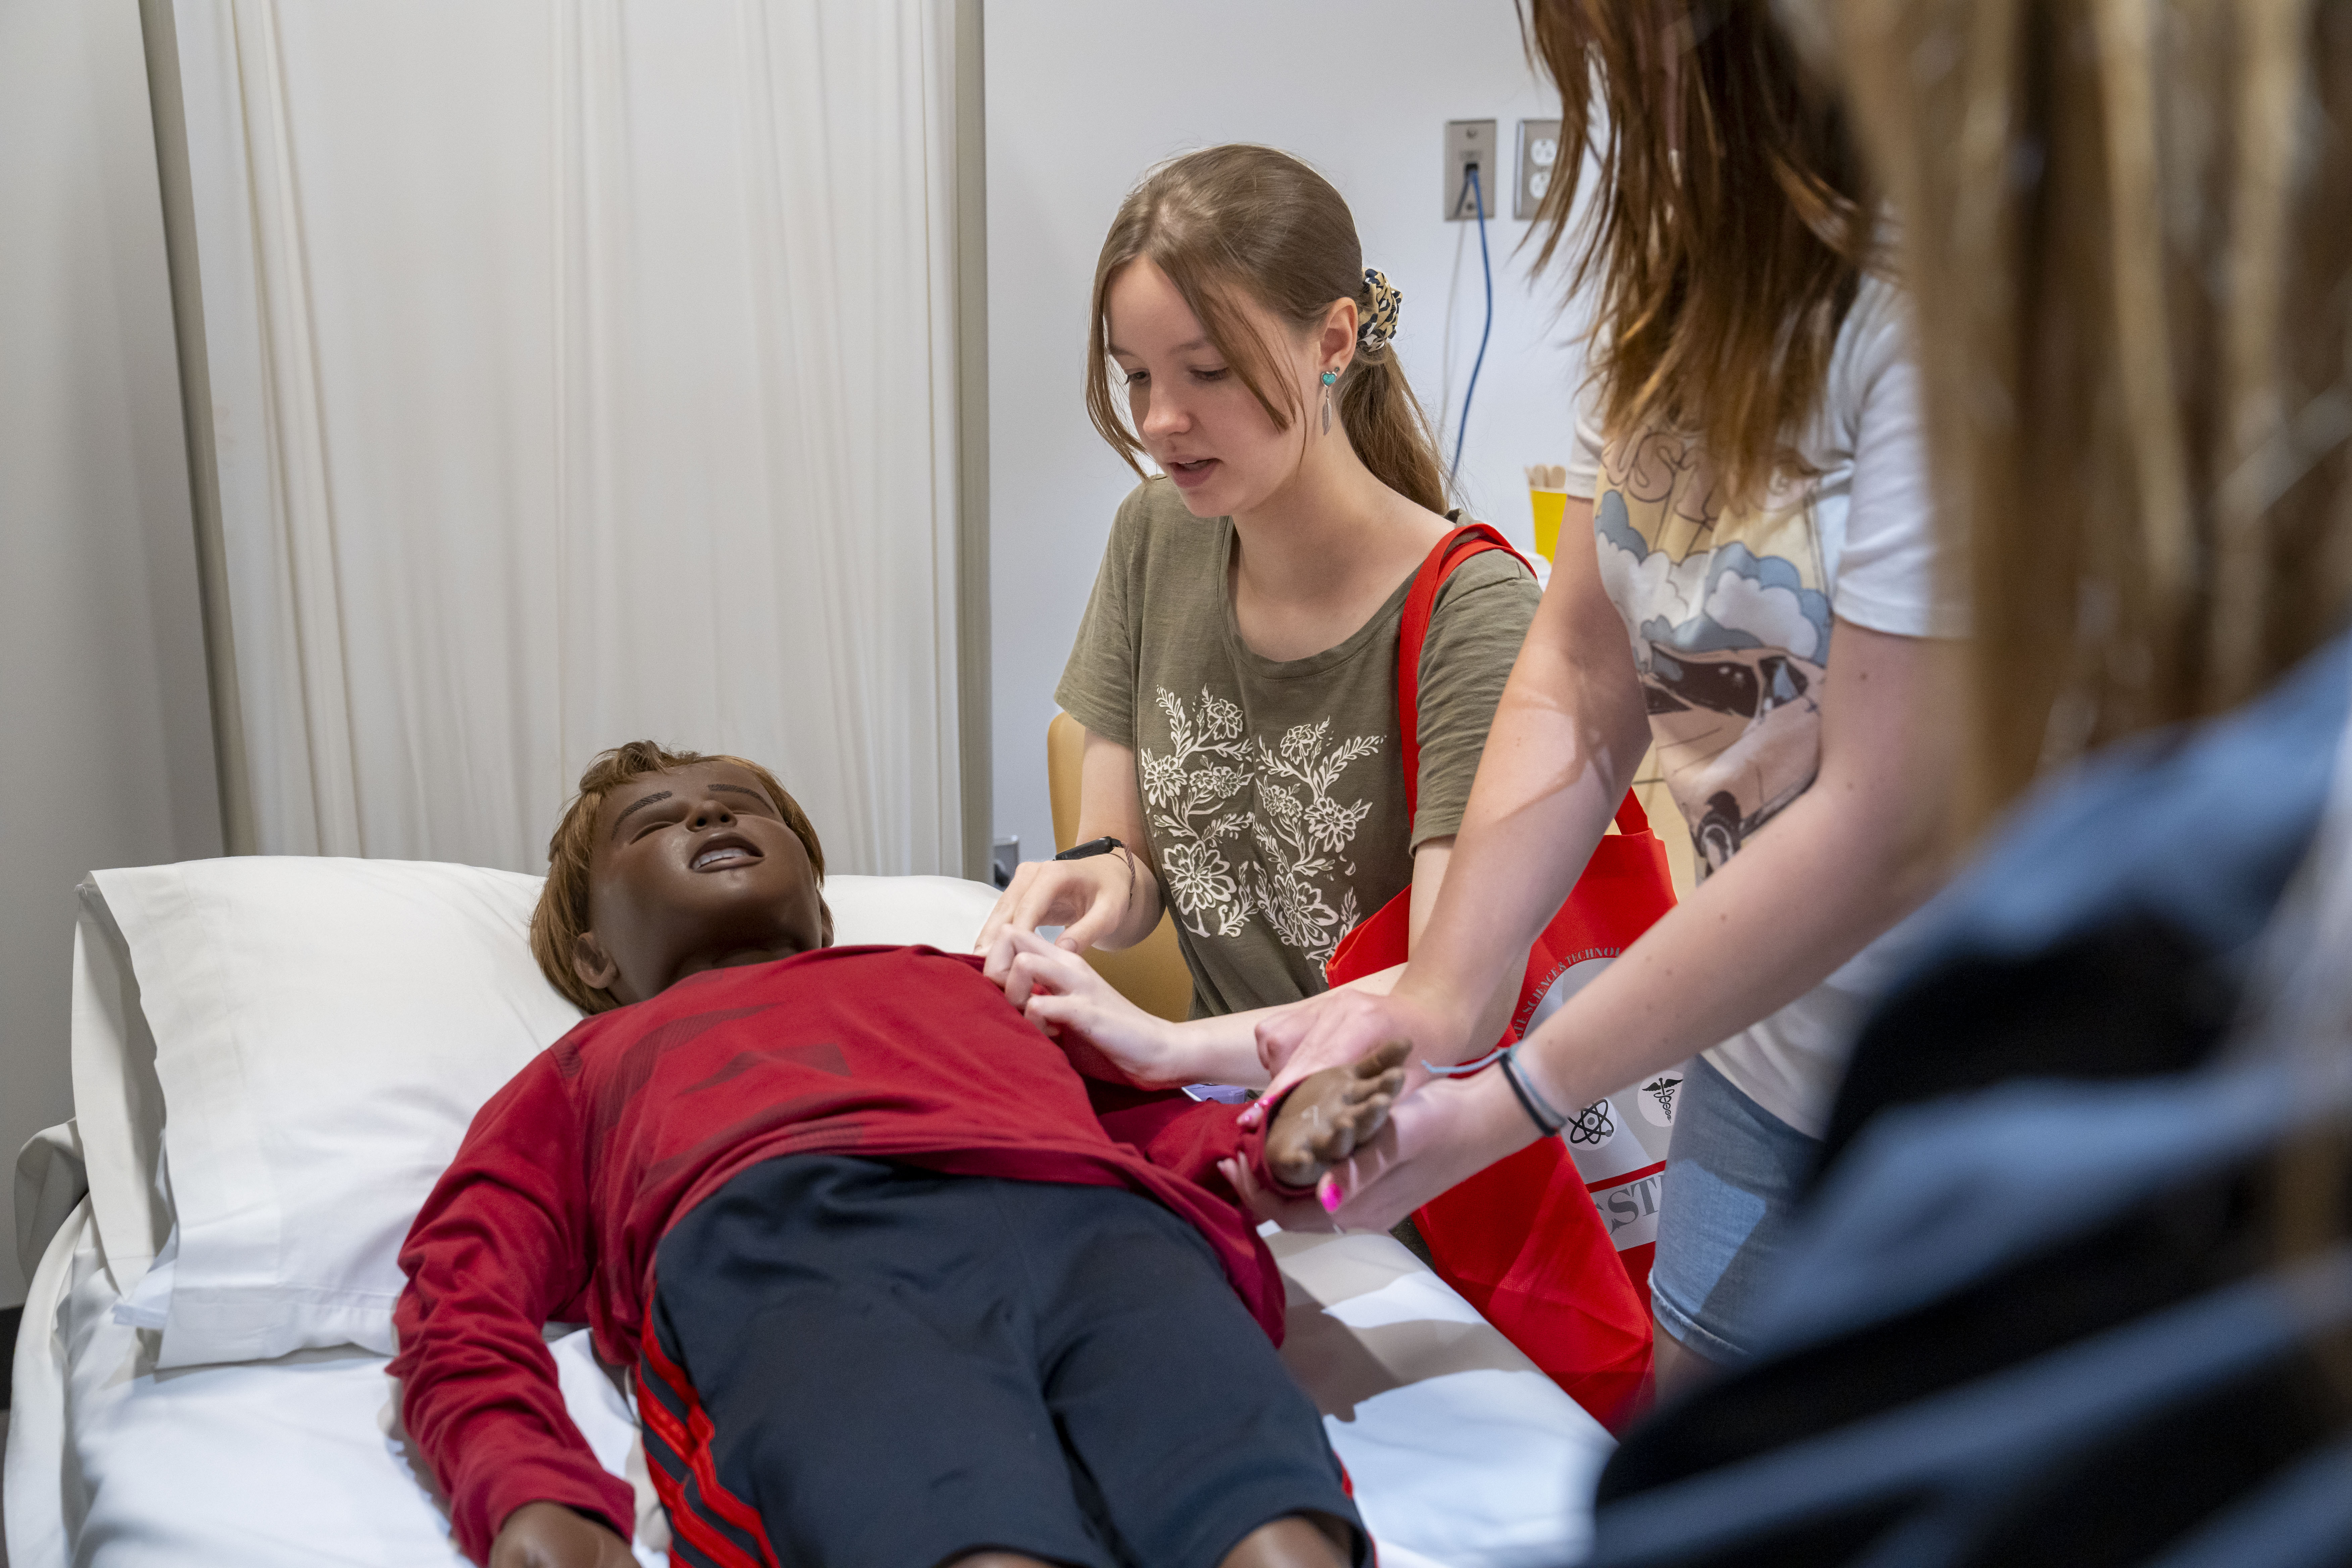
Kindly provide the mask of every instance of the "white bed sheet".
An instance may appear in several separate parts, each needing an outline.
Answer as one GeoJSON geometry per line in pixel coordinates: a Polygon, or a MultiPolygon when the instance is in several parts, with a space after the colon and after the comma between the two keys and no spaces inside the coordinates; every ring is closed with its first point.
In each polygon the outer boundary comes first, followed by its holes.
{"type": "MultiPolygon", "coordinates": [[[[152,1335],[114,1321],[115,1292],[84,1206],[54,1239],[28,1300],[7,1466],[8,1562],[16,1568],[173,1568],[234,1562],[240,1568],[459,1568],[443,1508],[397,1426],[383,1358],[358,1350],[301,1352],[279,1360],[157,1373],[152,1335]]],[[[1321,1408],[1386,1568],[1532,1568],[1576,1562],[1587,1548],[1592,1483],[1612,1446],[1608,1436],[1388,1237],[1274,1237],[1292,1296],[1286,1359],[1321,1408]]],[[[555,1346],[572,1413],[609,1471],[625,1478],[633,1432],[625,1408],[576,1333],[555,1346]]],[[[665,1559],[639,1545],[648,1565],[665,1559]]]]}
{"type": "MultiPolygon", "coordinates": [[[[8,1543],[13,1568],[100,1563],[106,1568],[180,1568],[216,1563],[271,1568],[304,1563],[355,1568],[453,1568],[465,1563],[450,1541],[446,1513],[415,1453],[400,1434],[384,1357],[355,1349],[299,1352],[276,1361],[154,1372],[153,1335],[113,1321],[114,1295],[85,1215],[70,1222],[53,1245],[63,1300],[52,1299],[56,1382],[48,1390],[58,1419],[29,1424],[22,1454],[11,1432],[8,1543]],[[27,1484],[43,1472],[55,1479],[48,1497],[34,1497],[27,1484]]],[[[624,1479],[635,1428],[617,1393],[587,1355],[585,1332],[574,1331],[553,1346],[571,1413],[607,1468],[624,1479]]],[[[640,1548],[648,1568],[667,1559],[640,1548]]]]}

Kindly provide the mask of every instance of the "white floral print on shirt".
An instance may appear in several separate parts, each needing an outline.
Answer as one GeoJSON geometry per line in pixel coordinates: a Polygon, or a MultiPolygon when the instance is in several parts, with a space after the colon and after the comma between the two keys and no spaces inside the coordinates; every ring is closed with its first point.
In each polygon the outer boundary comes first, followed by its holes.
{"type": "Polygon", "coordinates": [[[1283,942],[1319,967],[1360,917],[1353,886],[1344,887],[1335,908],[1325,881],[1335,870],[1343,883],[1356,872],[1345,851],[1371,808],[1369,800],[1341,801],[1333,791],[1347,766],[1381,751],[1384,737],[1360,735],[1332,742],[1329,721],[1292,726],[1276,742],[1244,735],[1239,706],[1202,687],[1196,713],[1166,688],[1156,689],[1156,703],[1167,717],[1171,750],[1138,749],[1139,774],[1169,896],[1187,930],[1199,938],[1237,936],[1255,916],[1264,920],[1283,942]]]}

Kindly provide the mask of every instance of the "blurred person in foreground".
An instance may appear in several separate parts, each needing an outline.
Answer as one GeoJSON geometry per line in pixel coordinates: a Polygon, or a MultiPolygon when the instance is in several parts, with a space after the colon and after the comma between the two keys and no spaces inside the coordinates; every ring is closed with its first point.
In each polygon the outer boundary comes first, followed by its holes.
{"type": "Polygon", "coordinates": [[[2346,0],[1844,0],[1788,12],[1838,71],[1903,225],[1904,267],[1918,301],[1926,409],[1944,516],[1971,552],[1976,623],[1967,789],[1979,820],[2023,798],[1927,919],[1922,959],[1865,1027],[1830,1121],[1823,1169],[1780,1271],[1758,1302],[1756,1359],[1656,1412],[1603,1476],[1594,1563],[2314,1564],[2352,1562],[2352,639],[2342,631],[2352,543],[2352,11],[2346,0]]]}

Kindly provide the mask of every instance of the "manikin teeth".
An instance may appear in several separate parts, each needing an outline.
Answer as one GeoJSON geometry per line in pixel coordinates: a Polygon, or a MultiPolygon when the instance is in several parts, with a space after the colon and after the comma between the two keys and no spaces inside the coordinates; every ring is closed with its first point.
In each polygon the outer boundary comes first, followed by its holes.
{"type": "Polygon", "coordinates": [[[695,858],[694,867],[698,869],[732,860],[747,858],[745,852],[740,847],[722,847],[705,851],[695,858]]]}

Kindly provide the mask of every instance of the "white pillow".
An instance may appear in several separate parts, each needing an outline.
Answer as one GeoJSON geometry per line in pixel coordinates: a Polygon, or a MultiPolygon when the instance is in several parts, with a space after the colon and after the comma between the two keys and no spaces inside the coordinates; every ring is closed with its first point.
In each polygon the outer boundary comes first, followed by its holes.
{"type": "MultiPolygon", "coordinates": [[[[137,1004],[154,1038],[177,1245],[157,1365],[165,1368],[259,1359],[345,1342],[388,1353],[393,1307],[404,1284],[395,1252],[478,1106],[580,1016],[539,973],[526,939],[540,878],[446,864],[303,858],[239,858],[94,874],[136,973],[137,1004]]],[[[956,879],[841,877],[827,879],[838,942],[922,942],[953,951],[968,947],[995,894],[956,879]]]]}
{"type": "Polygon", "coordinates": [[[930,945],[949,953],[968,952],[999,894],[988,885],[947,877],[930,876],[877,877],[831,876],[824,883],[824,894],[834,917],[834,943],[842,946],[871,944],[930,945]]]}

